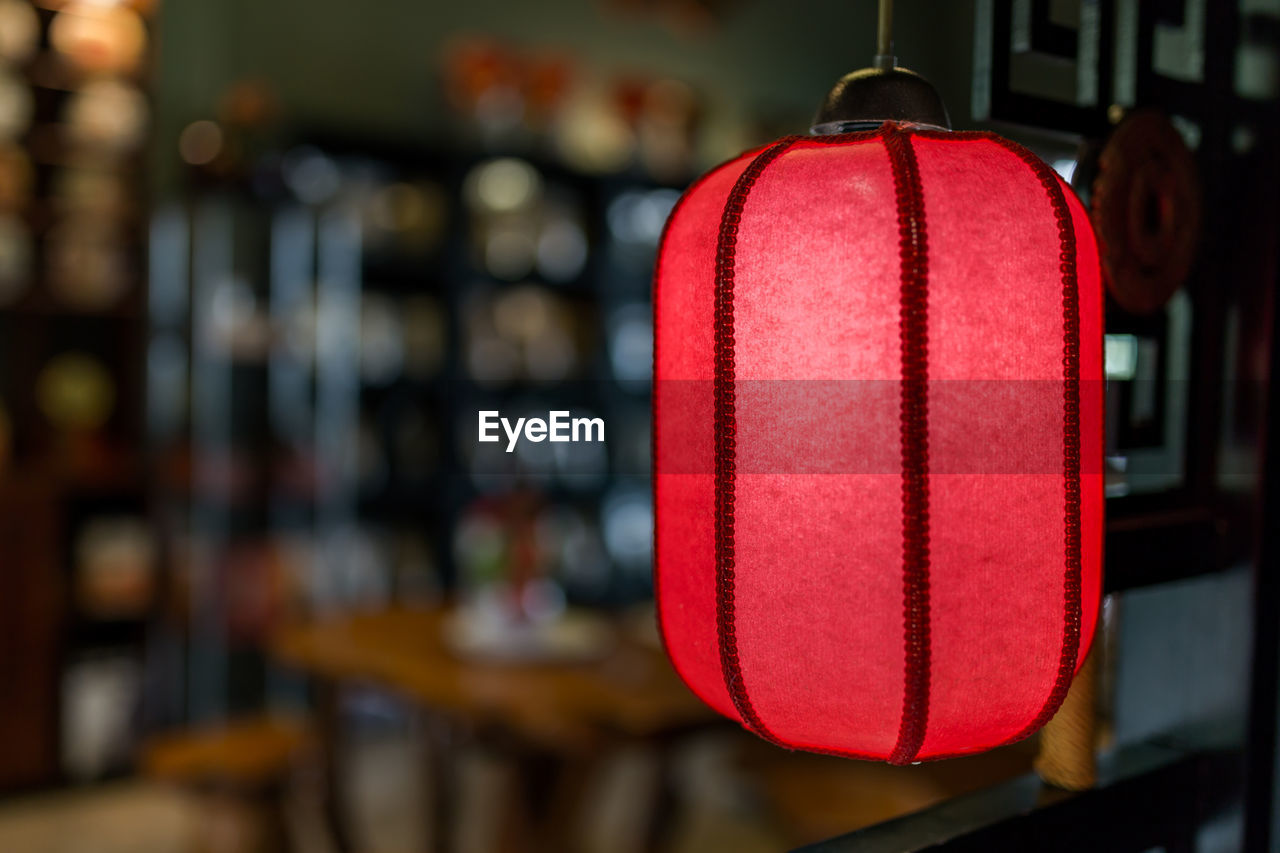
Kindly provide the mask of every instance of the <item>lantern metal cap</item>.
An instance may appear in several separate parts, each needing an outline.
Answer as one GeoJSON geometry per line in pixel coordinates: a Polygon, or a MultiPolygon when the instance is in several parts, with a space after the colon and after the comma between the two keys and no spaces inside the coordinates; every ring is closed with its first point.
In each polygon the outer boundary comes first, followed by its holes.
{"type": "Polygon", "coordinates": [[[810,133],[816,135],[827,135],[875,128],[888,121],[941,130],[951,130],[951,124],[944,104],[936,89],[919,74],[900,67],[871,67],[852,72],[839,79],[827,95],[814,118],[810,133]]]}

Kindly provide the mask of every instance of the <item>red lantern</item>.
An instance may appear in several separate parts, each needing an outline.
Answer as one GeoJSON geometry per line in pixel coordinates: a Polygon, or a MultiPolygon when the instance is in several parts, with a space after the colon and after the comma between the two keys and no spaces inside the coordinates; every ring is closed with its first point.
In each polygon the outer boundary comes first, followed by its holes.
{"type": "Polygon", "coordinates": [[[1089,649],[1100,599],[1103,525],[1102,457],[1103,299],[1097,252],[1087,214],[1070,189],[1034,154],[991,133],[938,131],[888,121],[874,131],[783,139],[710,171],[686,193],[668,220],[655,281],[654,465],[657,599],[665,642],[676,669],[703,701],[765,738],[787,747],[905,763],[986,750],[1032,734],[1053,715],[1089,649]]]}

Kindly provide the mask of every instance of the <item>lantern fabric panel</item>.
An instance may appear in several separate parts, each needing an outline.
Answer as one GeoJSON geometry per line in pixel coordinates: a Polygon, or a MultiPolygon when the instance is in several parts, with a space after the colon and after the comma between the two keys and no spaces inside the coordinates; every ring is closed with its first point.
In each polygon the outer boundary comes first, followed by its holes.
{"type": "MultiPolygon", "coordinates": [[[[1062,571],[1044,570],[1063,563],[1067,507],[1063,479],[1065,424],[1063,400],[1064,290],[1060,249],[1063,239],[1059,218],[1072,195],[1043,164],[990,139],[913,138],[920,172],[929,250],[929,396],[931,667],[928,732],[920,756],[984,749],[1040,727],[1058,703],[1066,618],[1081,619],[1080,635],[1065,641],[1072,646],[1092,636],[1092,613],[1068,614],[1062,571]],[[987,693],[1001,698],[974,715],[975,697],[987,693]]],[[[1092,247],[1091,233],[1069,224],[1068,241],[1092,247]]],[[[1072,648],[1071,674],[1084,658],[1072,648]]],[[[1087,410],[1100,417],[1100,405],[1087,410]]]]}
{"type": "Polygon", "coordinates": [[[991,134],[917,133],[888,124],[876,132],[821,138],[791,138],[719,169],[690,190],[672,215],[661,251],[655,286],[654,472],[658,609],[667,648],[679,673],[705,701],[780,745],[901,763],[988,748],[1035,731],[1055,709],[1091,638],[1101,583],[1101,290],[1092,235],[1080,205],[1042,162],[991,134]]]}
{"type": "Polygon", "coordinates": [[[927,733],[920,749],[926,754],[993,746],[1027,727],[1042,711],[1055,686],[1063,649],[1064,585],[1062,571],[1037,571],[1063,563],[1064,528],[1062,367],[1063,350],[1062,277],[1059,268],[1059,234],[1052,200],[1021,158],[988,140],[915,140],[929,242],[928,318],[930,514],[931,671],[927,733]],[[972,713],[975,695],[999,696],[978,715],[972,713]]]}
{"type": "Polygon", "coordinates": [[[720,713],[738,718],[724,685],[716,635],[714,513],[714,493],[712,417],[714,271],[718,231],[705,227],[708,221],[718,221],[727,198],[739,176],[756,155],[753,150],[701,177],[681,198],[665,226],[655,280],[685,283],[689,286],[654,289],[655,376],[663,376],[661,393],[654,384],[653,418],[664,427],[653,435],[655,470],[653,485],[656,506],[663,506],[667,522],[655,534],[655,563],[680,567],[679,571],[655,574],[655,598],[663,603],[661,625],[664,644],[679,675],[701,699],[720,713]]]}
{"type": "Polygon", "coordinates": [[[878,203],[895,192],[887,149],[874,136],[838,147],[805,141],[794,141],[754,182],[743,209],[735,247],[734,315],[736,440],[734,560],[746,570],[736,574],[737,650],[749,699],[769,735],[787,744],[819,749],[834,748],[857,732],[857,753],[880,754],[890,751],[898,734],[904,668],[901,575],[881,568],[901,565],[900,480],[897,449],[900,365],[897,355],[898,257],[880,250],[899,239],[895,208],[878,203]],[[887,450],[873,465],[861,456],[887,450]],[[833,624],[831,612],[857,615],[833,624]]]}

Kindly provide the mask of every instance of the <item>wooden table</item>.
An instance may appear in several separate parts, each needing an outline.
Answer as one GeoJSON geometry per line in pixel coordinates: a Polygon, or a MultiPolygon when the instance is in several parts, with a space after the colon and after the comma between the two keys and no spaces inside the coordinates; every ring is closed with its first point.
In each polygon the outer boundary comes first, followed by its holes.
{"type": "MultiPolygon", "coordinates": [[[[337,780],[342,777],[339,694],[346,685],[376,686],[397,694],[421,710],[428,725],[432,779],[431,833],[436,850],[448,851],[452,844],[450,826],[456,807],[456,746],[463,737],[500,748],[526,770],[532,787],[543,786],[549,757],[569,779],[542,813],[541,826],[524,828],[534,847],[554,848],[575,788],[585,783],[573,769],[617,744],[639,741],[656,746],[662,763],[655,814],[660,819],[670,811],[669,744],[677,736],[720,719],[691,694],[675,674],[658,646],[633,632],[615,628],[612,649],[603,659],[587,664],[546,663],[502,664],[465,660],[450,651],[441,631],[448,610],[398,608],[336,617],[286,628],[275,636],[271,650],[278,661],[308,674],[316,682],[321,742],[326,763],[328,819],[340,851],[352,850],[352,838],[338,802],[337,780]]],[[[653,822],[651,845],[658,844],[665,829],[661,819],[653,822]]]]}

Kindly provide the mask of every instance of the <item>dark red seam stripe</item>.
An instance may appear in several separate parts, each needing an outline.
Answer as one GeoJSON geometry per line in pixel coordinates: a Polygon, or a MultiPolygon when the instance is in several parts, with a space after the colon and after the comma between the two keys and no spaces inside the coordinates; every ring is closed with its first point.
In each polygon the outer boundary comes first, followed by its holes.
{"type": "Polygon", "coordinates": [[[1064,193],[1056,175],[1049,166],[1028,150],[999,137],[992,139],[1020,158],[1033,172],[1040,181],[1052,206],[1059,235],[1059,268],[1062,284],[1063,336],[1063,408],[1064,546],[1064,607],[1062,647],[1058,670],[1049,696],[1039,713],[1015,739],[1026,737],[1040,728],[1052,718],[1064,700],[1075,673],[1081,638],[1081,583],[1082,561],[1081,528],[1081,450],[1079,356],[1079,300],[1076,261],[1077,251],[1074,226],[1064,193]]]}
{"type": "Polygon", "coordinates": [[[903,479],[902,483],[903,573],[905,664],[903,710],[897,742],[889,758],[890,763],[905,764],[914,760],[923,743],[928,722],[931,660],[929,576],[930,562],[928,420],[928,293],[928,266],[924,203],[917,161],[909,133],[886,124],[885,143],[893,171],[899,229],[900,271],[900,336],[901,370],[900,429],[903,479]]]}
{"type": "Polygon", "coordinates": [[[793,143],[794,138],[786,138],[766,149],[754,159],[739,177],[727,199],[721,220],[716,251],[714,329],[714,407],[715,466],[714,470],[715,502],[716,616],[721,665],[727,691],[744,725],[763,738],[782,744],[767,728],[754,709],[744,685],[738,652],[735,623],[735,533],[734,502],[736,455],[734,299],[735,259],[739,225],[747,196],[765,168],[793,143]]]}
{"type": "MultiPolygon", "coordinates": [[[[672,228],[685,203],[713,176],[752,152],[745,153],[725,161],[712,168],[686,188],[669,213],[659,240],[652,279],[652,331],[653,335],[651,407],[651,509],[655,520],[660,517],[659,509],[661,505],[660,450],[660,419],[661,379],[659,344],[662,339],[660,301],[664,288],[662,282],[662,265],[672,228]]],[[[668,640],[663,617],[663,598],[661,594],[661,573],[657,567],[660,556],[660,525],[654,524],[652,550],[654,561],[652,575],[656,623],[661,644],[667,656],[674,664],[675,658],[668,640]]]]}

